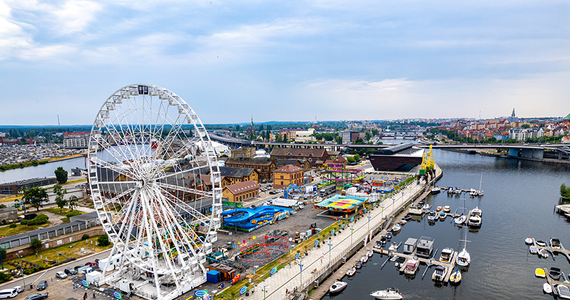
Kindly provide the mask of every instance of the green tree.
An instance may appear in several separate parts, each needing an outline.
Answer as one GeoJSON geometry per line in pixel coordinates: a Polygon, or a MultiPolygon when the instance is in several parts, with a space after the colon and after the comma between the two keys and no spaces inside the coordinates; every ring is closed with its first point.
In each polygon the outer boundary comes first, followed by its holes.
{"type": "Polygon", "coordinates": [[[377,129],[372,129],[372,135],[374,136],[378,136],[379,132],[379,130],[377,129]]]}
{"type": "Polygon", "coordinates": [[[337,136],[336,138],[335,136],[335,142],[338,144],[342,144],[342,138],[341,136],[337,136]]]}
{"type": "Polygon", "coordinates": [[[347,162],[350,163],[354,163],[355,161],[354,157],[350,156],[348,157],[347,158],[347,162]]]}
{"type": "Polygon", "coordinates": [[[528,124],[523,124],[522,123],[521,128],[530,128],[530,125],[528,124]]]}
{"type": "Polygon", "coordinates": [[[77,204],[79,200],[80,199],[76,196],[75,195],[71,196],[67,202],[68,203],[68,207],[73,211],[76,206],[77,208],[77,204]]]}
{"type": "Polygon", "coordinates": [[[353,157],[355,161],[361,160],[360,159],[360,155],[359,154],[355,154],[353,157]]]}
{"type": "Polygon", "coordinates": [[[372,136],[372,134],[368,131],[366,131],[365,134],[365,138],[366,140],[370,140],[372,136]]]}
{"type": "Polygon", "coordinates": [[[99,236],[98,241],[98,245],[99,245],[104,247],[109,245],[110,243],[107,235],[101,235],[103,236],[99,236]]]}
{"type": "Polygon", "coordinates": [[[56,176],[57,181],[59,184],[63,184],[67,182],[68,178],[68,172],[61,167],[58,167],[54,172],[56,176]]]}
{"type": "Polygon", "coordinates": [[[56,195],[55,201],[56,205],[60,208],[60,213],[67,204],[67,200],[64,199],[64,195],[67,194],[67,190],[63,188],[62,187],[58,182],[53,188],[53,191],[56,195]]]}
{"type": "Polygon", "coordinates": [[[560,193],[561,197],[565,198],[566,199],[570,199],[570,187],[568,187],[563,183],[560,187],[560,193]]]}
{"type": "Polygon", "coordinates": [[[33,238],[30,243],[30,248],[34,250],[37,254],[37,251],[41,248],[42,244],[42,243],[39,239],[35,238],[33,238]]]}
{"type": "Polygon", "coordinates": [[[46,190],[40,187],[32,187],[34,188],[24,189],[23,192],[23,197],[24,203],[36,208],[37,208],[38,212],[40,207],[41,207],[43,202],[47,202],[49,199],[48,195],[46,190]]]}
{"type": "Polygon", "coordinates": [[[5,248],[0,248],[0,252],[2,257],[2,259],[6,259],[6,255],[7,253],[5,248]]]}

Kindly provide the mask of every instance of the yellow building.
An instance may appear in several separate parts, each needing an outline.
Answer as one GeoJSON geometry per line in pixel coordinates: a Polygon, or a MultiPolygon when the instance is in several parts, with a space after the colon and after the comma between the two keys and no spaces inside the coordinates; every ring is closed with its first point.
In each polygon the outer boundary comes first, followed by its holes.
{"type": "Polygon", "coordinates": [[[273,180],[273,188],[282,188],[286,187],[291,184],[303,185],[304,173],[303,168],[288,164],[274,171],[273,180]]]}
{"type": "Polygon", "coordinates": [[[220,172],[222,180],[221,181],[222,188],[228,185],[248,181],[254,181],[255,183],[259,183],[259,173],[255,169],[251,168],[229,167],[219,167],[220,172]]]}
{"type": "Polygon", "coordinates": [[[227,199],[232,202],[242,202],[248,199],[250,199],[258,196],[260,186],[256,182],[252,181],[244,181],[246,182],[241,182],[233,184],[226,186],[223,190],[223,197],[227,199]]]}

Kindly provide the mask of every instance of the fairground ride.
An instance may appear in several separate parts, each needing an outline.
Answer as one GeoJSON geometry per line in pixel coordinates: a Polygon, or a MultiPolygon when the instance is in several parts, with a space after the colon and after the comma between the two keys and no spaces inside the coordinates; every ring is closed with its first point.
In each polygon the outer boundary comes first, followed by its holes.
{"type": "Polygon", "coordinates": [[[105,101],[95,117],[88,146],[88,180],[93,201],[104,230],[113,244],[109,257],[100,262],[101,274],[97,280],[97,284],[107,284],[129,294],[134,294],[142,298],[168,300],[173,299],[204,283],[207,271],[204,266],[208,254],[212,252],[212,243],[217,240],[216,230],[220,227],[220,214],[222,210],[222,194],[220,174],[210,138],[197,114],[182,98],[167,89],[153,85],[128,85],[116,91],[105,101]]]}
{"type": "Polygon", "coordinates": [[[365,177],[363,170],[359,169],[348,169],[342,164],[332,164],[328,165],[323,163],[321,170],[322,181],[324,186],[334,185],[343,187],[347,184],[354,184],[363,181],[365,177]]]}

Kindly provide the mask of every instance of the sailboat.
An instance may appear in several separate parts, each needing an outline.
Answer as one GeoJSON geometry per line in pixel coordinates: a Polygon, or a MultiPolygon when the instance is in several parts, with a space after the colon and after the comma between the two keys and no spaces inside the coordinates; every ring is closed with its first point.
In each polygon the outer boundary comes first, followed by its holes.
{"type": "Polygon", "coordinates": [[[484,195],[484,191],[482,189],[482,175],[481,173],[480,186],[478,192],[477,191],[478,196],[482,196],[484,195]]]}
{"type": "Polygon", "coordinates": [[[462,251],[457,255],[457,265],[465,267],[469,266],[470,262],[470,254],[467,252],[466,247],[467,242],[468,242],[466,238],[467,234],[467,230],[464,230],[465,234],[463,241],[464,241],[464,247],[462,251]]]}

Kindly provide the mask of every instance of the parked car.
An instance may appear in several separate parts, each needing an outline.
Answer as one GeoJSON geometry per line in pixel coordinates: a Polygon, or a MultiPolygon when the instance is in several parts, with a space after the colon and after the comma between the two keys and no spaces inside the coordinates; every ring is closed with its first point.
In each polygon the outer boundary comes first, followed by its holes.
{"type": "MultiPolygon", "coordinates": [[[[98,263],[95,261],[90,261],[92,262],[88,262],[84,265],[87,266],[94,268],[98,267],[98,263]]],[[[130,250],[132,250],[131,248],[130,250]]]]}
{"type": "Polygon", "coordinates": [[[77,271],[75,269],[71,268],[67,268],[63,271],[68,275],[76,275],[77,273],[77,271]]]}
{"type": "Polygon", "coordinates": [[[47,281],[43,280],[44,281],[40,281],[37,286],[37,290],[40,291],[46,289],[48,285],[47,281]]]}
{"type": "Polygon", "coordinates": [[[65,272],[59,271],[57,272],[56,273],[56,277],[62,279],[63,279],[67,278],[67,274],[65,272]]]}
{"type": "Polygon", "coordinates": [[[34,300],[47,299],[48,297],[48,293],[36,293],[38,294],[33,294],[25,298],[25,300],[34,300]]]}
{"type": "Polygon", "coordinates": [[[17,296],[18,295],[18,291],[14,288],[8,288],[10,289],[6,289],[0,290],[0,299],[13,298],[17,296]]]}
{"type": "Polygon", "coordinates": [[[21,286],[15,286],[14,289],[16,289],[18,293],[20,293],[24,291],[24,288],[21,286]]]}

